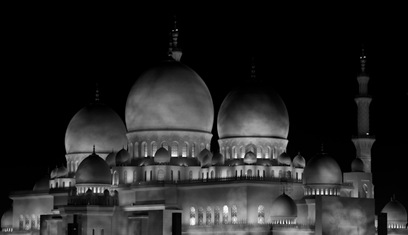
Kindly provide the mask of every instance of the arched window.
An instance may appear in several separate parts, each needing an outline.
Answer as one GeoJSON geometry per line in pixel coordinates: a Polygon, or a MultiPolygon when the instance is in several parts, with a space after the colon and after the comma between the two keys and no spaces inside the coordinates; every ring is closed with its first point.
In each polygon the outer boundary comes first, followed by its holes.
{"type": "Polygon", "coordinates": [[[215,171],[211,170],[211,173],[210,176],[212,180],[214,177],[214,172],[215,171]]]}
{"type": "Polygon", "coordinates": [[[135,157],[139,157],[139,153],[138,150],[139,152],[138,144],[139,146],[138,142],[135,142],[134,144],[133,153],[134,158],[135,157]]]}
{"type": "Polygon", "coordinates": [[[232,148],[232,156],[233,158],[237,158],[236,148],[234,145],[232,148]]]}
{"type": "Polygon", "coordinates": [[[173,181],[173,170],[171,170],[171,176],[170,174],[171,178],[170,180],[173,181]]]}
{"type": "Polygon", "coordinates": [[[269,146],[266,148],[265,158],[271,158],[270,153],[271,155],[271,150],[269,146]]]}
{"type": "Polygon", "coordinates": [[[147,171],[144,171],[144,181],[147,181],[147,171]]]}
{"type": "Polygon", "coordinates": [[[178,171],[178,181],[182,180],[181,179],[181,173],[182,172],[178,171]]]}
{"type": "Polygon", "coordinates": [[[250,169],[247,170],[247,175],[248,177],[252,177],[252,170],[250,169]]]}
{"type": "Polygon", "coordinates": [[[135,183],[137,179],[137,172],[135,169],[133,172],[133,183],[135,183]]]}
{"type": "Polygon", "coordinates": [[[160,169],[159,169],[157,173],[157,180],[159,181],[163,181],[164,179],[165,173],[164,175],[164,170],[160,169]]]}
{"type": "Polygon", "coordinates": [[[198,210],[198,225],[203,225],[204,221],[203,222],[204,211],[202,207],[201,206],[198,210]]]}
{"type": "Polygon", "coordinates": [[[189,171],[189,180],[192,180],[193,178],[193,172],[191,171],[189,171]]]}
{"type": "Polygon", "coordinates": [[[281,170],[279,170],[279,178],[283,178],[283,171],[281,170]]]}
{"type": "Polygon", "coordinates": [[[240,158],[244,158],[245,154],[245,150],[244,146],[241,146],[240,149],[240,158]]]}
{"type": "Polygon", "coordinates": [[[149,180],[152,181],[153,179],[153,173],[151,169],[150,171],[150,175],[149,180]]]}
{"type": "Polygon", "coordinates": [[[266,177],[266,173],[264,169],[263,172],[263,173],[262,177],[265,178],[266,177]]]}
{"type": "Polygon", "coordinates": [[[141,148],[142,146],[142,157],[147,157],[148,155],[147,143],[145,142],[143,142],[141,148]]]}
{"type": "Polygon", "coordinates": [[[225,154],[226,159],[230,159],[231,157],[229,150],[229,147],[226,148],[226,154],[225,152],[226,156],[225,154]]]}
{"type": "Polygon", "coordinates": [[[25,216],[24,229],[25,230],[30,230],[31,228],[30,218],[27,214],[27,216],[25,216]]]}
{"type": "Polygon", "coordinates": [[[65,188],[65,181],[63,181],[62,184],[63,184],[62,187],[65,188]]]}
{"type": "Polygon", "coordinates": [[[298,172],[296,172],[296,180],[298,180],[298,172]]]}
{"type": "Polygon", "coordinates": [[[258,224],[264,224],[265,222],[264,206],[263,205],[259,205],[258,208],[258,224]]]}
{"type": "Polygon", "coordinates": [[[259,147],[257,147],[256,154],[257,158],[262,158],[262,149],[259,147]]]}
{"type": "Polygon", "coordinates": [[[241,168],[240,173],[240,177],[244,176],[243,175],[243,170],[241,168]]]}
{"type": "Polygon", "coordinates": [[[275,177],[274,170],[271,170],[271,177],[274,178],[275,177]]]}
{"type": "Polygon", "coordinates": [[[286,176],[286,178],[290,179],[291,177],[291,171],[287,171],[286,176]]]}
{"type": "Polygon", "coordinates": [[[33,214],[32,214],[31,219],[31,228],[33,229],[37,229],[37,226],[36,221],[37,223],[36,216],[33,214]]]}
{"type": "Polygon", "coordinates": [[[177,157],[178,155],[178,144],[177,142],[173,142],[171,149],[171,157],[177,157]]]}
{"type": "Polygon", "coordinates": [[[56,188],[58,188],[58,182],[55,182],[56,188]]]}
{"type": "Polygon", "coordinates": [[[227,205],[224,205],[223,208],[223,215],[222,220],[223,224],[227,224],[228,222],[228,218],[229,210],[227,205]]]}
{"type": "Polygon", "coordinates": [[[19,226],[19,230],[23,230],[24,228],[24,226],[25,220],[23,215],[20,215],[19,226]]]}
{"type": "Polygon", "coordinates": [[[154,140],[151,144],[151,147],[152,151],[151,155],[154,156],[157,150],[157,146],[158,147],[156,142],[154,140]]]}
{"type": "Polygon", "coordinates": [[[188,155],[188,143],[184,143],[182,150],[182,157],[187,157],[188,155]]]}
{"type": "Polygon", "coordinates": [[[220,208],[218,207],[216,207],[214,211],[214,224],[217,225],[220,223],[220,208]]]}
{"type": "Polygon", "coordinates": [[[206,214],[206,224],[209,225],[211,224],[212,216],[212,211],[211,207],[207,207],[206,214]]]}
{"type": "Polygon", "coordinates": [[[124,184],[128,183],[127,182],[127,173],[126,169],[123,173],[124,184]]]}
{"type": "Polygon", "coordinates": [[[235,205],[234,204],[231,208],[231,221],[233,224],[237,224],[238,223],[237,212],[237,206],[235,205]]]}
{"type": "Polygon", "coordinates": [[[191,207],[190,210],[190,225],[192,226],[196,225],[196,211],[194,207],[191,207]]]}
{"type": "Polygon", "coordinates": [[[194,157],[195,157],[195,143],[193,143],[191,149],[191,156],[194,157]]]}

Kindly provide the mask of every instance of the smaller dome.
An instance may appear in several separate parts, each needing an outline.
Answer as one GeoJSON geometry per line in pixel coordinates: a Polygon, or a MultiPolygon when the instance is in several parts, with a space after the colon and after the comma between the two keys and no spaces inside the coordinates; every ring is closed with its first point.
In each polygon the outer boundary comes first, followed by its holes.
{"type": "Polygon", "coordinates": [[[212,160],[212,154],[209,150],[205,148],[206,149],[204,149],[199,153],[197,157],[200,162],[202,167],[205,166],[207,166],[211,164],[212,160]]]}
{"type": "Polygon", "coordinates": [[[243,160],[245,164],[253,164],[257,162],[257,159],[255,154],[251,151],[250,151],[246,153],[244,157],[244,160],[243,160]]]}
{"type": "Polygon", "coordinates": [[[105,160],[109,167],[113,167],[116,166],[116,154],[112,149],[112,152],[108,154],[105,160]]]}
{"type": "Polygon", "coordinates": [[[131,156],[130,155],[128,151],[126,149],[122,148],[116,155],[116,165],[119,166],[128,164],[130,161],[131,156]]]}
{"type": "Polygon", "coordinates": [[[284,165],[291,165],[291,161],[292,163],[290,156],[285,152],[281,153],[278,157],[278,163],[284,165]]]}
{"type": "Polygon", "coordinates": [[[68,175],[68,171],[66,167],[64,166],[60,166],[62,167],[58,167],[51,171],[50,178],[52,179],[56,178],[67,177],[68,175]]]}
{"type": "Polygon", "coordinates": [[[304,170],[304,174],[303,181],[304,184],[319,184],[334,185],[338,185],[342,184],[342,172],[337,162],[333,158],[322,152],[312,158],[308,161],[304,170]]]}
{"type": "Polygon", "coordinates": [[[271,216],[275,218],[290,218],[297,217],[297,207],[293,199],[284,193],[283,194],[276,198],[272,204],[271,212],[271,216]]]}
{"type": "Polygon", "coordinates": [[[355,158],[352,162],[351,167],[352,172],[364,172],[364,165],[363,161],[359,158],[355,158]]]}
{"type": "Polygon", "coordinates": [[[383,208],[381,212],[383,213],[387,213],[387,219],[388,223],[393,223],[406,224],[407,222],[407,212],[405,208],[400,202],[393,198],[391,198],[391,201],[387,203],[385,207],[383,208]]]}
{"type": "Polygon", "coordinates": [[[13,214],[12,209],[8,209],[10,210],[5,211],[2,216],[1,219],[1,228],[9,228],[13,227],[13,214]]]}
{"type": "Polygon", "coordinates": [[[48,191],[49,189],[49,181],[50,179],[48,175],[44,175],[43,177],[38,180],[35,184],[33,188],[33,191],[48,191]]]}
{"type": "Polygon", "coordinates": [[[219,153],[215,153],[212,158],[212,165],[224,165],[224,158],[222,154],[218,152],[219,153]]]}
{"type": "Polygon", "coordinates": [[[154,162],[159,163],[166,163],[170,162],[170,155],[169,151],[165,148],[164,147],[160,147],[156,152],[154,156],[154,162]]]}
{"type": "Polygon", "coordinates": [[[299,154],[301,153],[298,153],[293,160],[293,166],[296,168],[304,168],[306,164],[304,157],[299,154]]]}
{"type": "Polygon", "coordinates": [[[83,160],[78,167],[75,176],[76,184],[106,184],[111,185],[111,174],[110,169],[107,163],[98,155],[94,152],[83,160]]]}

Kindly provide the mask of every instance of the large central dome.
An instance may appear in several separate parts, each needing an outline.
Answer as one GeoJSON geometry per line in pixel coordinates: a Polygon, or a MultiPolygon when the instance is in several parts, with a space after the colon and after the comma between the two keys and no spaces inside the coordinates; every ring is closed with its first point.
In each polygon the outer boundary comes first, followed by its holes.
{"type": "Polygon", "coordinates": [[[195,71],[180,62],[169,60],[161,63],[142,74],[132,87],[127,99],[125,116],[127,128],[129,132],[147,130],[185,130],[207,132],[211,132],[213,124],[214,114],[213,102],[209,91],[205,83],[195,71]]]}
{"type": "Polygon", "coordinates": [[[287,109],[283,101],[279,95],[272,90],[261,86],[261,83],[252,83],[247,85],[244,89],[240,89],[230,92],[221,105],[218,117],[217,125],[218,133],[220,138],[233,137],[270,137],[287,139],[289,128],[289,121],[287,109]]]}

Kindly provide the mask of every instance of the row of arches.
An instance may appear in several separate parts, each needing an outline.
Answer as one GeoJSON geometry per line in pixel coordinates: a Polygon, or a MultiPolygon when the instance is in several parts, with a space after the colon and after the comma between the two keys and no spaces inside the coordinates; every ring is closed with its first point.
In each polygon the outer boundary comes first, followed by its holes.
{"type": "Polygon", "coordinates": [[[51,189],[56,188],[67,188],[72,186],[72,182],[70,181],[65,182],[65,181],[60,182],[51,180],[50,183],[50,187],[51,189]]]}
{"type": "Polygon", "coordinates": [[[35,230],[39,230],[40,228],[40,215],[37,215],[33,214],[31,215],[20,215],[19,220],[19,230],[30,230],[34,229],[35,230]]]}
{"type": "Polygon", "coordinates": [[[304,192],[306,196],[313,195],[332,195],[339,196],[340,194],[340,189],[336,188],[306,188],[304,192]]]}
{"type": "Polygon", "coordinates": [[[200,143],[199,144],[195,143],[190,143],[186,141],[181,143],[177,141],[173,141],[169,143],[165,141],[160,142],[152,141],[149,143],[145,141],[140,143],[136,142],[132,144],[129,153],[134,157],[143,157],[154,156],[157,150],[161,147],[163,147],[170,152],[171,157],[196,157],[199,152],[206,148],[210,150],[210,144],[200,143]]]}
{"type": "Polygon", "coordinates": [[[233,146],[221,147],[220,152],[227,159],[231,159],[244,158],[246,153],[249,152],[253,152],[256,156],[258,158],[275,159],[279,156],[278,155],[284,152],[285,152],[285,148],[281,147],[276,147],[266,146],[268,147],[257,146],[250,144],[251,145],[243,146],[244,145],[238,146],[233,146]]]}
{"type": "Polygon", "coordinates": [[[67,161],[67,164],[68,172],[76,172],[76,171],[78,167],[80,162],[77,159],[76,161],[72,160],[73,161],[67,161]]]}
{"type": "MultiPolygon", "coordinates": [[[[213,208],[208,205],[204,210],[204,207],[193,207],[195,206],[190,207],[190,218],[189,223],[191,226],[200,225],[205,225],[234,224],[238,224],[238,208],[235,204],[228,208],[228,204],[221,207],[217,206],[213,208]]],[[[265,224],[265,210],[263,205],[259,205],[257,208],[258,212],[258,224],[265,224]]]]}

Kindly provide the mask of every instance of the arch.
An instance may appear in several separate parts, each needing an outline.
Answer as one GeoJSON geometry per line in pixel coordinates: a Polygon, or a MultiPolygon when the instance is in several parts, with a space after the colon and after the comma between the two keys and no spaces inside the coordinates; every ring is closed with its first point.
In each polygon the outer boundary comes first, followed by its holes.
{"type": "Polygon", "coordinates": [[[148,155],[147,143],[146,142],[142,142],[141,147],[141,151],[142,151],[141,153],[142,157],[147,157],[148,155]]]}
{"type": "Polygon", "coordinates": [[[229,147],[227,145],[226,150],[225,154],[227,155],[223,155],[227,158],[225,159],[231,159],[231,156],[229,147]]]}
{"type": "Polygon", "coordinates": [[[274,178],[275,176],[274,170],[272,168],[271,173],[271,177],[274,178]]]}
{"type": "Polygon", "coordinates": [[[215,178],[214,177],[214,171],[212,169],[210,175],[211,179],[215,178]]]}
{"type": "Polygon", "coordinates": [[[292,178],[291,171],[288,170],[286,173],[286,178],[291,179],[292,178]]]}
{"type": "Polygon", "coordinates": [[[193,178],[193,173],[190,169],[189,174],[189,180],[192,180],[193,178]]]}
{"type": "Polygon", "coordinates": [[[157,173],[157,180],[160,181],[164,181],[165,175],[165,173],[163,169],[159,169],[157,173]]]}
{"type": "Polygon", "coordinates": [[[195,155],[196,150],[195,152],[196,145],[194,142],[191,147],[191,158],[192,156],[194,159],[195,155]]]}
{"type": "Polygon", "coordinates": [[[296,172],[295,177],[296,180],[298,180],[298,172],[296,172]]]}
{"type": "Polygon", "coordinates": [[[263,156],[262,149],[259,145],[256,150],[256,154],[257,158],[263,158],[263,156]]]}
{"type": "Polygon", "coordinates": [[[196,225],[196,211],[194,207],[191,207],[190,210],[190,225],[192,226],[196,225]]]}
{"type": "Polygon", "coordinates": [[[65,181],[62,182],[62,187],[65,188],[65,181]]]}
{"type": "Polygon", "coordinates": [[[155,156],[155,154],[158,148],[157,143],[154,141],[152,141],[151,144],[151,156],[155,156]]]}
{"type": "Polygon", "coordinates": [[[231,220],[232,224],[236,224],[238,223],[238,219],[237,214],[238,216],[237,206],[235,205],[234,204],[231,208],[231,220]]]}
{"type": "Polygon", "coordinates": [[[139,157],[139,144],[140,143],[136,142],[134,143],[133,154],[134,157],[139,157]]]}
{"type": "Polygon", "coordinates": [[[202,143],[200,145],[200,152],[205,149],[205,145],[206,144],[202,143]]]}
{"type": "Polygon", "coordinates": [[[178,181],[182,180],[181,179],[181,174],[180,170],[176,171],[178,172],[178,181]]]}
{"type": "Polygon", "coordinates": [[[198,210],[198,225],[203,225],[204,221],[203,219],[204,217],[204,209],[201,207],[199,207],[198,210]]]}
{"type": "Polygon", "coordinates": [[[137,180],[137,172],[135,169],[133,172],[133,182],[134,184],[137,180]]]}
{"type": "Polygon", "coordinates": [[[173,170],[171,170],[170,180],[173,181],[173,170]]]}
{"type": "Polygon", "coordinates": [[[186,142],[185,141],[182,149],[182,157],[187,157],[189,153],[188,154],[189,144],[186,142]]]}
{"type": "Polygon", "coordinates": [[[267,146],[265,156],[265,158],[271,159],[272,158],[271,155],[271,147],[269,146],[267,146]]]}
{"type": "Polygon", "coordinates": [[[225,205],[223,206],[222,215],[222,222],[223,224],[227,224],[228,223],[228,219],[229,209],[227,205],[225,205]]]}
{"type": "Polygon", "coordinates": [[[127,182],[127,173],[126,169],[123,173],[123,180],[124,182],[122,183],[126,184],[127,182]]]}
{"type": "Polygon", "coordinates": [[[172,144],[171,149],[171,157],[178,157],[178,144],[179,146],[178,142],[174,141],[172,144]]]}
{"type": "Polygon", "coordinates": [[[233,146],[232,149],[232,158],[236,158],[235,159],[237,158],[236,146],[233,146]]]}
{"type": "Polygon", "coordinates": [[[283,171],[281,170],[279,170],[279,178],[283,178],[284,174],[283,176],[283,171]]]}
{"type": "Polygon", "coordinates": [[[209,225],[211,224],[212,220],[212,211],[211,207],[208,206],[206,210],[206,224],[209,225]]]}
{"type": "Polygon", "coordinates": [[[153,172],[154,171],[150,170],[150,174],[149,179],[151,182],[153,179],[153,172]]]}
{"type": "Polygon", "coordinates": [[[216,225],[220,224],[220,211],[221,211],[219,207],[215,207],[214,212],[214,224],[216,225]]]}
{"type": "Polygon", "coordinates": [[[240,158],[244,158],[245,154],[245,150],[244,146],[241,146],[240,149],[240,158]]]}
{"type": "Polygon", "coordinates": [[[265,222],[265,218],[264,207],[263,205],[259,205],[258,208],[258,224],[264,224],[265,222]]]}
{"type": "Polygon", "coordinates": [[[252,170],[250,169],[247,170],[247,175],[248,177],[252,177],[252,170]]]}

